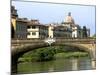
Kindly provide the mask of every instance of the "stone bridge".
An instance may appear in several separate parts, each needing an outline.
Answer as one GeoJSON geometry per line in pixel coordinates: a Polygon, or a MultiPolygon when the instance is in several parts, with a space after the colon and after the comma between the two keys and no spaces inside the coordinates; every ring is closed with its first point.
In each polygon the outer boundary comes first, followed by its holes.
{"type": "MultiPolygon", "coordinates": [[[[12,40],[11,43],[12,44],[11,49],[12,56],[13,56],[17,54],[24,53],[30,51],[34,49],[45,47],[48,47],[49,46],[48,43],[45,43],[44,40],[38,40],[40,39],[36,40],[12,40]]],[[[60,45],[68,46],[72,46],[77,47],[83,50],[90,52],[91,51],[95,51],[95,46],[96,48],[95,43],[95,39],[56,39],[56,40],[53,44],[52,42],[52,46],[59,46],[57,45],[62,46],[60,45]]]]}
{"type": "MultiPolygon", "coordinates": [[[[23,54],[27,52],[38,48],[47,47],[49,46],[48,43],[44,42],[44,40],[36,39],[34,40],[12,40],[11,42],[12,46],[11,46],[12,60],[12,71],[15,72],[17,72],[13,69],[16,68],[17,68],[17,61],[19,57],[23,55],[23,54]]],[[[67,46],[76,47],[80,49],[81,50],[82,50],[86,51],[90,53],[92,59],[95,60],[95,56],[96,48],[95,39],[56,39],[56,41],[50,45],[53,46],[67,46]]]]}

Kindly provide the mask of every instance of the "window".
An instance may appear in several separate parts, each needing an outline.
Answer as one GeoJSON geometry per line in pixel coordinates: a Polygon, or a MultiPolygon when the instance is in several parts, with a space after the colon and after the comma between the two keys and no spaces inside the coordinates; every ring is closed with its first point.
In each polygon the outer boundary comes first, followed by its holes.
{"type": "Polygon", "coordinates": [[[27,26],[27,28],[30,28],[30,26],[27,26]]]}
{"type": "Polygon", "coordinates": [[[32,28],[36,28],[36,26],[32,26],[32,28]]]}
{"type": "Polygon", "coordinates": [[[32,35],[36,35],[36,32],[32,32],[32,35]]]}
{"type": "Polygon", "coordinates": [[[27,35],[30,35],[30,32],[28,32],[27,35]]]}

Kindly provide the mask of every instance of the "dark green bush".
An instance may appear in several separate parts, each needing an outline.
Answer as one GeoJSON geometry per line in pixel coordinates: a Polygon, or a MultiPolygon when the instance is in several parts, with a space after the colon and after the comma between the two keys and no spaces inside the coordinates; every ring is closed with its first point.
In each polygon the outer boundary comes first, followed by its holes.
{"type": "Polygon", "coordinates": [[[45,49],[47,48],[43,48],[36,50],[36,54],[35,52],[37,58],[36,61],[45,61],[52,60],[55,53],[54,50],[50,49],[51,48],[45,49]]]}
{"type": "Polygon", "coordinates": [[[65,58],[74,57],[85,56],[89,54],[82,52],[80,52],[78,48],[71,47],[67,46],[52,46],[50,47],[40,48],[26,53],[21,57],[22,58],[18,60],[21,61],[29,62],[32,61],[32,62],[37,61],[47,61],[57,58],[65,58]]]}

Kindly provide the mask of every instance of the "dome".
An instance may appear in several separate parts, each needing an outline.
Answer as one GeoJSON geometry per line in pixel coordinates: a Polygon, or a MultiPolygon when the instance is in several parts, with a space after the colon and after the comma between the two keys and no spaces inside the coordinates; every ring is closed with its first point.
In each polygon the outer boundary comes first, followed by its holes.
{"type": "Polygon", "coordinates": [[[70,12],[69,11],[67,18],[66,16],[64,22],[74,24],[74,19],[72,17],[70,12]]]}

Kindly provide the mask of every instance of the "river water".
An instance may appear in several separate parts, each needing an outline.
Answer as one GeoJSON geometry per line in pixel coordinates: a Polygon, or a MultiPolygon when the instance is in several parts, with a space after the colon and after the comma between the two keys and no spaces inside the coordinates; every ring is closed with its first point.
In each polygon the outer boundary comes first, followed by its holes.
{"type": "Polygon", "coordinates": [[[79,58],[62,59],[58,59],[50,61],[42,62],[29,62],[19,63],[18,66],[18,72],[16,73],[21,74],[27,73],[25,74],[30,73],[39,73],[52,72],[56,72],[69,71],[84,70],[89,70],[93,69],[94,65],[93,67],[94,64],[92,63],[91,65],[91,61],[92,62],[90,58],[86,57],[81,57],[79,58]]]}

